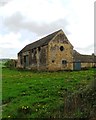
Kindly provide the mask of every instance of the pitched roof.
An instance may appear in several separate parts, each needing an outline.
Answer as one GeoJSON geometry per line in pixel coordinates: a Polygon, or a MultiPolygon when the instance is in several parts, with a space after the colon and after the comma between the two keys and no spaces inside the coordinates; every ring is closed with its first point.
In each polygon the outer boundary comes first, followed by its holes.
{"type": "Polygon", "coordinates": [[[79,53],[75,50],[73,52],[73,60],[76,61],[80,61],[84,63],[89,62],[96,62],[96,56],[94,55],[83,55],[79,53]]]}
{"type": "Polygon", "coordinates": [[[60,32],[61,31],[63,31],[61,29],[53,33],[48,35],[45,37],[41,38],[41,39],[34,42],[25,46],[18,54],[21,52],[24,52],[28,50],[36,48],[42,46],[47,45],[52,39],[52,38],[56,36],[56,34],[60,32]]]}

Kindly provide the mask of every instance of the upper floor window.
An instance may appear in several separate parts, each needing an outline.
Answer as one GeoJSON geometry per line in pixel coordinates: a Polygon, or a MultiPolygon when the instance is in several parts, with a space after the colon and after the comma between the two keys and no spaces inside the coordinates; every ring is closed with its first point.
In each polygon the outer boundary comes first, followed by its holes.
{"type": "Polygon", "coordinates": [[[60,50],[63,51],[64,49],[64,47],[62,46],[60,46],[60,50]]]}
{"type": "Polygon", "coordinates": [[[64,47],[62,46],[60,46],[60,51],[63,51],[64,49],[64,47]]]}

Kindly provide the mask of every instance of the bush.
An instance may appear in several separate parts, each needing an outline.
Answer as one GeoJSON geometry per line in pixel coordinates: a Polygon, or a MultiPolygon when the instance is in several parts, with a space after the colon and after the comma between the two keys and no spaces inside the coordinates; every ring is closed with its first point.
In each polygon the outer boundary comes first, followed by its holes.
{"type": "Polygon", "coordinates": [[[17,61],[12,59],[8,60],[4,65],[8,68],[12,68],[10,69],[15,68],[16,68],[17,61]]]}

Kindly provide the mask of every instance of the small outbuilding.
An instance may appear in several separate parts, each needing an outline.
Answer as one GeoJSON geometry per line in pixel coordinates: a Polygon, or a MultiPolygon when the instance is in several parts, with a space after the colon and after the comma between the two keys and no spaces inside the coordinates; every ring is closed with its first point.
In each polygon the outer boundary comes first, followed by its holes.
{"type": "Polygon", "coordinates": [[[86,68],[96,67],[96,56],[94,54],[90,55],[83,55],[79,53],[75,50],[73,52],[73,64],[74,68],[73,66],[74,70],[88,69],[86,68]]]}

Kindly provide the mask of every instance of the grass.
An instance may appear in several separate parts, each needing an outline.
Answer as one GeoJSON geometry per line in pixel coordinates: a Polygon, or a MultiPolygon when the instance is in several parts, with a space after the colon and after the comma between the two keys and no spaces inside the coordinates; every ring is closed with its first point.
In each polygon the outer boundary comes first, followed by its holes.
{"type": "Polygon", "coordinates": [[[0,61],[0,69],[2,66],[2,61],[0,61]]]}
{"type": "Polygon", "coordinates": [[[6,60],[4,61],[0,60],[0,70],[3,66],[4,67],[6,66],[4,64],[8,61],[6,60]]]}
{"type": "Polygon", "coordinates": [[[46,118],[55,117],[59,110],[61,111],[62,107],[64,104],[64,99],[67,94],[69,94],[77,92],[79,90],[83,89],[92,82],[94,74],[94,69],[92,69],[81,71],[65,72],[67,71],[51,72],[42,72],[24,71],[12,70],[5,68],[3,68],[2,71],[2,100],[3,108],[2,117],[5,118],[46,118]]]}

